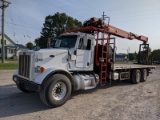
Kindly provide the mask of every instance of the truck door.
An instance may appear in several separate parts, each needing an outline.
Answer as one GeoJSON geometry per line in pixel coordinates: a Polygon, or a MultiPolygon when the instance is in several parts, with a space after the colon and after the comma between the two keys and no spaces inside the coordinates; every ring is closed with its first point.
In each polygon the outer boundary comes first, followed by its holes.
{"type": "Polygon", "coordinates": [[[92,63],[92,57],[91,44],[91,40],[90,39],[84,40],[84,38],[80,38],[77,50],[76,51],[76,57],[77,55],[76,60],[76,67],[82,68],[86,68],[90,66],[92,63]]]}

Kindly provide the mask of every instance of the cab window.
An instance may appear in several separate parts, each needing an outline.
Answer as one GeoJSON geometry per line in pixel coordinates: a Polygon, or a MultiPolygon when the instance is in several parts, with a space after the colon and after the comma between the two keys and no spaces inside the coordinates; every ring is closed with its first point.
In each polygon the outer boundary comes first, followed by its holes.
{"type": "Polygon", "coordinates": [[[91,40],[89,39],[85,41],[84,40],[83,38],[80,38],[78,46],[78,49],[89,50],[91,49],[91,40]]]}
{"type": "Polygon", "coordinates": [[[84,47],[84,39],[82,38],[80,38],[78,46],[78,49],[84,49],[85,45],[84,47]]]}

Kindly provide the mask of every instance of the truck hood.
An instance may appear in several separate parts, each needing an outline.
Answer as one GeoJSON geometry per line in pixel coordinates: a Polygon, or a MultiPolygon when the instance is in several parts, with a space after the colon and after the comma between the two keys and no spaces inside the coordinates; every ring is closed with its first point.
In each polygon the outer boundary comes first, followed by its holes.
{"type": "Polygon", "coordinates": [[[49,57],[48,55],[52,55],[56,56],[64,53],[67,53],[69,51],[66,49],[61,49],[51,48],[47,49],[49,48],[45,49],[40,49],[39,51],[35,51],[36,54],[40,55],[41,53],[41,55],[46,56],[47,55],[49,57]]]}
{"type": "Polygon", "coordinates": [[[43,62],[40,64],[44,63],[42,64],[49,62],[49,61],[53,61],[57,60],[58,62],[61,58],[62,60],[62,56],[68,56],[68,49],[63,49],[49,48],[50,49],[46,48],[48,49],[42,49],[38,51],[34,51],[35,53],[35,59],[38,63],[41,62],[43,62]],[[51,54],[53,57],[50,57],[51,54]]]}

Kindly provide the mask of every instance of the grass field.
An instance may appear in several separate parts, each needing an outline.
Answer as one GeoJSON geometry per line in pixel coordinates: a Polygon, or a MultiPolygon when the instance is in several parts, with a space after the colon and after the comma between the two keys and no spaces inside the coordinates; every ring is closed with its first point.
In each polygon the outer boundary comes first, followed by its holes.
{"type": "Polygon", "coordinates": [[[7,61],[4,63],[0,62],[0,70],[6,70],[13,69],[17,69],[18,65],[18,62],[16,61],[7,61]]]}

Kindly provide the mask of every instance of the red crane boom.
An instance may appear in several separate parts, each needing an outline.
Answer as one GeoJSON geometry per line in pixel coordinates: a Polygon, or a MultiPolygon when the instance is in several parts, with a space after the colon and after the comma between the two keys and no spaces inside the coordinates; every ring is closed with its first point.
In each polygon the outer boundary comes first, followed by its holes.
{"type": "Polygon", "coordinates": [[[83,28],[76,29],[65,31],[68,32],[79,32],[77,31],[81,32],[96,31],[97,31],[110,34],[110,35],[114,35],[122,38],[125,38],[130,40],[135,39],[139,40],[143,42],[148,42],[148,37],[142,35],[138,35],[131,32],[128,32],[113,26],[102,22],[102,20],[98,18],[91,18],[91,19],[87,21],[83,28]]]}

